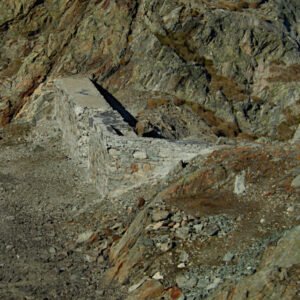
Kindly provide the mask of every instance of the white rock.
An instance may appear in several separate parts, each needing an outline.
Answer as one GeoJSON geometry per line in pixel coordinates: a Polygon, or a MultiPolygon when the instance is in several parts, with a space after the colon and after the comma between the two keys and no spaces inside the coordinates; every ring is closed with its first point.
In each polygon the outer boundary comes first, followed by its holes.
{"type": "Polygon", "coordinates": [[[135,153],[134,151],[133,157],[137,159],[146,159],[147,157],[147,156],[146,152],[142,151],[136,151],[135,153]]]}
{"type": "Polygon", "coordinates": [[[56,253],[56,249],[54,247],[50,247],[49,250],[49,251],[51,254],[55,254],[56,253]]]}
{"type": "Polygon", "coordinates": [[[158,243],[157,246],[162,252],[166,252],[170,250],[172,247],[173,246],[171,241],[164,243],[158,243]]]}
{"type": "Polygon", "coordinates": [[[169,212],[165,210],[157,210],[153,212],[152,219],[155,222],[165,220],[168,218],[169,214],[169,212]]]}
{"type": "Polygon", "coordinates": [[[211,282],[211,284],[207,286],[207,290],[215,289],[219,284],[220,284],[221,280],[220,278],[215,278],[213,282],[212,284],[211,282]]]}
{"type": "Polygon", "coordinates": [[[180,262],[188,262],[189,260],[189,254],[185,251],[181,251],[179,258],[180,262]]]}
{"type": "Polygon", "coordinates": [[[300,125],[299,125],[296,131],[292,140],[291,141],[292,143],[296,143],[300,141],[300,125]]]}
{"type": "Polygon", "coordinates": [[[76,242],[78,243],[82,243],[86,241],[91,237],[94,232],[90,230],[89,230],[85,232],[80,234],[77,239],[76,242]]]}
{"type": "Polygon", "coordinates": [[[185,268],[185,264],[183,263],[181,263],[176,267],[180,269],[185,268]]]}
{"type": "Polygon", "coordinates": [[[296,187],[294,188],[300,187],[300,175],[299,175],[297,176],[296,176],[293,180],[291,184],[292,187],[296,187]]]}
{"type": "Polygon", "coordinates": [[[138,288],[145,282],[146,278],[143,278],[142,280],[135,284],[130,287],[129,286],[128,292],[130,293],[137,289],[138,288]]]}
{"type": "Polygon", "coordinates": [[[164,278],[163,275],[159,272],[158,272],[154,274],[152,278],[156,280],[162,280],[164,278]]]}
{"type": "Polygon", "coordinates": [[[85,261],[91,263],[97,260],[97,257],[92,255],[86,254],[84,257],[85,261]]]}
{"type": "Polygon", "coordinates": [[[179,228],[180,227],[180,223],[176,223],[173,227],[175,229],[179,228]]]}
{"type": "Polygon", "coordinates": [[[230,262],[233,258],[234,256],[235,255],[230,252],[228,252],[224,255],[223,260],[225,262],[230,262]]]}
{"type": "Polygon", "coordinates": [[[74,112],[76,116],[80,116],[84,111],[84,107],[80,106],[75,106],[74,111],[74,112]]]}
{"type": "Polygon", "coordinates": [[[9,107],[9,104],[6,102],[0,102],[0,110],[3,110],[9,107]]]}
{"type": "Polygon", "coordinates": [[[244,193],[246,189],[245,182],[245,177],[246,173],[244,170],[242,173],[236,176],[235,180],[234,189],[234,193],[239,195],[240,194],[244,193]]]}
{"type": "Polygon", "coordinates": [[[153,225],[153,230],[158,230],[162,225],[163,227],[164,222],[162,221],[159,222],[153,225]]]}
{"type": "Polygon", "coordinates": [[[199,233],[202,231],[203,227],[203,225],[201,224],[197,224],[193,226],[196,232],[199,233]]]}

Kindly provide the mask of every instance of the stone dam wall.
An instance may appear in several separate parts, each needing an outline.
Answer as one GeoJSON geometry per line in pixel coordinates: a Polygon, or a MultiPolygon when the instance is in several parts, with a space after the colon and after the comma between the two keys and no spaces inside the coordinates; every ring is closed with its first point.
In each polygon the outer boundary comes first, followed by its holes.
{"type": "Polygon", "coordinates": [[[168,174],[178,163],[187,161],[200,154],[208,154],[217,148],[206,143],[183,141],[174,141],[163,139],[143,137],[137,136],[131,126],[124,120],[119,112],[111,107],[103,96],[88,78],[59,78],[53,82],[56,89],[55,104],[55,116],[63,135],[63,139],[69,155],[85,168],[88,178],[95,184],[101,195],[116,196],[121,193],[137,187],[144,183],[154,183],[168,174]]]}

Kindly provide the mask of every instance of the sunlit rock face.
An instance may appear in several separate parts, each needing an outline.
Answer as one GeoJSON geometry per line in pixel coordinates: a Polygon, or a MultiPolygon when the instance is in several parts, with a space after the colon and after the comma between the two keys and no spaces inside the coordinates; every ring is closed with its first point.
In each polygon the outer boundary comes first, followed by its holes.
{"type": "Polygon", "coordinates": [[[263,136],[279,140],[292,140],[299,123],[300,76],[299,35],[300,4],[297,0],[281,1],[173,1],[169,0],[115,1],[106,0],[74,1],[58,0],[1,1],[0,32],[0,119],[2,126],[18,116],[22,117],[31,109],[28,105],[37,89],[59,76],[88,74],[114,94],[143,120],[156,109],[161,110],[160,105],[144,110],[149,99],[176,101],[180,100],[203,120],[214,135],[234,137],[239,135],[258,138],[263,136]]]}

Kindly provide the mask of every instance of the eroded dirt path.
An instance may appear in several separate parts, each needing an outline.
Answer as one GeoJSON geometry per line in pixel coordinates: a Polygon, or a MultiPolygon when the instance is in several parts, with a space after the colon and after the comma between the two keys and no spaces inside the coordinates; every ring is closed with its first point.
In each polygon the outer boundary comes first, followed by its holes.
{"type": "Polygon", "coordinates": [[[38,144],[29,142],[24,136],[24,132],[20,133],[12,129],[9,133],[5,132],[1,134],[0,147],[0,299],[122,299],[122,292],[118,289],[102,287],[101,276],[107,268],[105,250],[109,245],[108,235],[104,234],[110,226],[109,222],[115,222],[116,217],[110,217],[100,201],[99,196],[93,187],[86,183],[83,177],[82,172],[63,152],[60,148],[59,138],[45,140],[38,144]],[[76,242],[79,235],[87,231],[94,232],[92,239],[83,243],[76,242]]]}

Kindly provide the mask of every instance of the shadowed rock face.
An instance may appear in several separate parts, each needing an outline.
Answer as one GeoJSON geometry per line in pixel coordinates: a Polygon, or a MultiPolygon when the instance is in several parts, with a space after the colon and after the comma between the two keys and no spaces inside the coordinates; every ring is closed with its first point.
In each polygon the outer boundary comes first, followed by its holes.
{"type": "Polygon", "coordinates": [[[6,1],[0,4],[0,101],[6,103],[0,106],[0,123],[5,124],[15,117],[25,116],[33,108],[27,105],[40,91],[40,87],[48,83],[54,78],[61,75],[88,74],[117,97],[121,102],[135,114],[140,110],[139,119],[151,119],[152,125],[161,127],[165,137],[183,137],[167,128],[174,126],[185,132],[178,116],[161,124],[161,107],[173,101],[178,101],[191,108],[206,124],[212,135],[233,137],[239,135],[256,137],[265,136],[281,140],[291,139],[299,123],[300,75],[299,40],[299,1],[172,1],[168,0],[118,1],[102,0],[78,1],[22,1],[6,1]]]}

